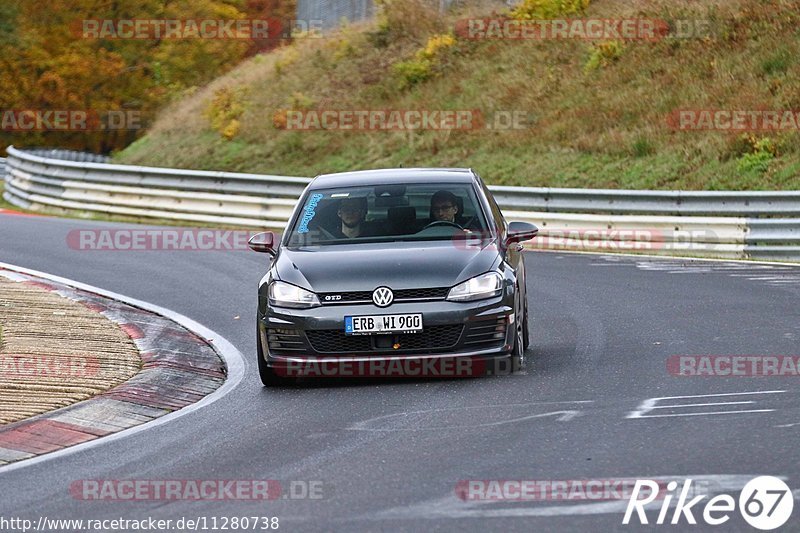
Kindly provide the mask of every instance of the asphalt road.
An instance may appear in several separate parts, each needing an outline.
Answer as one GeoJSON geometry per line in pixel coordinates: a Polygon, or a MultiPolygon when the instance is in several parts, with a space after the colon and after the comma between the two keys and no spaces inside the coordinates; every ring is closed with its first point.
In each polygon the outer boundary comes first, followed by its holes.
{"type": "MultiPolygon", "coordinates": [[[[525,375],[465,380],[310,382],[294,389],[264,390],[257,377],[253,332],[257,283],[265,270],[265,256],[248,252],[100,252],[69,249],[65,238],[68,230],[113,226],[107,223],[0,215],[0,261],[52,273],[160,305],[186,315],[226,337],[246,356],[247,373],[240,385],[217,402],[171,422],[83,451],[0,474],[0,517],[83,519],[276,516],[285,531],[487,531],[621,531],[638,529],[621,524],[626,502],[550,502],[464,501],[455,496],[459,480],[599,480],[695,477],[737,497],[743,481],[760,474],[783,477],[791,488],[800,490],[800,389],[797,377],[678,377],[667,372],[667,357],[686,354],[798,355],[800,332],[800,268],[710,262],[537,252],[526,255],[533,336],[525,375]],[[274,501],[84,501],[69,495],[69,484],[80,479],[193,479],[316,481],[322,485],[322,499],[281,499],[274,501]],[[697,405],[648,411],[667,416],[630,418],[649,398],[730,394],[654,401],[644,405],[697,405]]],[[[736,512],[718,531],[750,530],[736,512]]],[[[800,530],[797,508],[787,529],[800,530]]],[[[686,530],[686,522],[661,528],[686,530]]]]}

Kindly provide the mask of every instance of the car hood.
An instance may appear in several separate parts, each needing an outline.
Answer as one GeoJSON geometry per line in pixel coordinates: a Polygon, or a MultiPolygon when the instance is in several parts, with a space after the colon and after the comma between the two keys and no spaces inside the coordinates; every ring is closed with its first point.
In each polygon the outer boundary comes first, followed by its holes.
{"type": "Polygon", "coordinates": [[[427,242],[401,242],[349,245],[335,245],[323,247],[291,250],[286,248],[280,250],[274,268],[279,279],[302,287],[315,292],[334,292],[371,290],[384,285],[394,289],[449,287],[492,269],[500,260],[495,241],[486,240],[467,243],[448,240],[427,242]]]}

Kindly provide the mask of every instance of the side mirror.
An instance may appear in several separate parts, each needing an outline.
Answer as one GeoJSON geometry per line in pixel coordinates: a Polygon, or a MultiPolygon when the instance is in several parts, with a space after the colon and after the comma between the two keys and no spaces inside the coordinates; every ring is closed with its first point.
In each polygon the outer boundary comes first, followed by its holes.
{"type": "Polygon", "coordinates": [[[506,245],[530,240],[537,236],[539,230],[533,223],[515,221],[509,223],[506,239],[505,241],[506,245]]]}
{"type": "Polygon", "coordinates": [[[276,253],[274,246],[275,236],[273,232],[269,231],[267,232],[263,232],[252,235],[248,241],[249,248],[254,251],[264,253],[268,253],[274,256],[276,253]]]}

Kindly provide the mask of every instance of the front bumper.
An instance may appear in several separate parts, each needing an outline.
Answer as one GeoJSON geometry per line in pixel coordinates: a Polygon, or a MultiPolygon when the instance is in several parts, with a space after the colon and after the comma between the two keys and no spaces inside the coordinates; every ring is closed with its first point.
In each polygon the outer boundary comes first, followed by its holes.
{"type": "Polygon", "coordinates": [[[266,315],[259,314],[259,339],[266,362],[271,367],[279,369],[295,368],[312,363],[336,364],[351,369],[357,376],[359,372],[371,372],[399,365],[407,370],[411,364],[427,370],[449,367],[452,361],[467,359],[473,362],[507,357],[511,351],[514,335],[514,293],[505,291],[501,296],[477,302],[450,302],[445,300],[397,303],[388,308],[379,308],[371,304],[341,305],[328,305],[302,310],[266,307],[266,315]],[[344,316],[398,314],[423,313],[423,332],[414,334],[351,336],[344,335],[344,316]]]}

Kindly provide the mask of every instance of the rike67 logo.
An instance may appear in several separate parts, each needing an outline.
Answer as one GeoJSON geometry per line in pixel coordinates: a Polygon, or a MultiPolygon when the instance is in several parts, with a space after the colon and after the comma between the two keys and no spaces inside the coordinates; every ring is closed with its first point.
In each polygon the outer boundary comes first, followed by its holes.
{"type": "MultiPolygon", "coordinates": [[[[666,494],[660,494],[660,485],[652,480],[637,480],[629,500],[622,523],[627,525],[635,515],[640,524],[649,524],[644,507],[657,499],[661,499],[661,506],[655,524],[661,525],[667,523],[675,525],[680,523],[697,524],[695,513],[701,514],[703,520],[710,525],[720,525],[727,522],[736,508],[737,501],[729,494],[719,494],[711,498],[703,505],[698,505],[708,495],[700,495],[688,500],[691,489],[692,479],[686,479],[678,494],[678,482],[672,481],[666,485],[666,494]],[[670,521],[666,523],[674,495],[678,497],[670,521]],[[640,491],[647,495],[640,499],[640,491]]],[[[738,501],[739,513],[750,526],[760,530],[773,530],[785,524],[791,516],[794,503],[794,497],[788,485],[778,478],[770,476],[759,476],[747,482],[739,494],[738,501]]]]}

